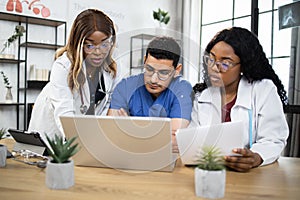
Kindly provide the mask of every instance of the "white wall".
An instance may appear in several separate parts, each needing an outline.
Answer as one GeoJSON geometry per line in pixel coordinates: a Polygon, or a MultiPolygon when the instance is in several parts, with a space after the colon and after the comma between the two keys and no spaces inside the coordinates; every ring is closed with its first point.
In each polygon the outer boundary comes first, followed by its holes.
{"type": "MultiPolygon", "coordinates": [[[[51,14],[48,19],[62,20],[67,22],[67,32],[69,33],[72,23],[78,13],[87,8],[97,8],[103,10],[115,23],[117,28],[118,42],[116,53],[117,62],[121,63],[119,69],[124,76],[128,75],[129,71],[129,63],[130,37],[136,34],[142,33],[155,34],[157,33],[158,22],[153,20],[152,14],[153,10],[157,10],[159,8],[169,11],[171,18],[170,22],[166,28],[170,31],[168,33],[175,37],[181,37],[178,31],[181,29],[181,14],[177,12],[180,8],[182,0],[113,0],[106,1],[94,0],[42,0],[39,2],[50,9],[51,14]]],[[[53,61],[54,52],[44,52],[41,56],[39,50],[32,50],[27,66],[29,67],[31,63],[41,68],[51,69],[51,65],[53,61]]],[[[0,106],[0,128],[5,127],[16,127],[15,119],[16,121],[15,108],[13,107],[6,107],[0,106]]],[[[28,33],[29,39],[38,41],[45,40],[51,40],[52,30],[42,27],[43,28],[37,26],[28,33]]],[[[16,67],[12,67],[11,65],[0,64],[0,70],[5,71],[13,86],[13,94],[16,98],[16,67]]],[[[6,22],[0,21],[0,39],[9,37],[13,32],[15,24],[10,22],[6,22]]],[[[32,9],[30,11],[27,4],[22,2],[23,8],[23,15],[42,17],[41,14],[37,15],[33,14],[32,9]]],[[[0,102],[3,102],[6,90],[3,84],[2,78],[0,78],[0,102]]],[[[29,90],[28,102],[34,102],[34,101],[39,91],[31,92],[29,90]]],[[[7,0],[0,0],[0,11],[11,13],[11,12],[6,11],[6,6],[7,0]]],[[[23,128],[22,124],[19,128],[23,128]]],[[[29,3],[33,1],[29,0],[29,3]]]]}
{"type": "Polygon", "coordinates": [[[137,34],[142,33],[155,34],[155,28],[159,26],[158,22],[153,20],[152,14],[153,10],[157,10],[159,8],[169,11],[171,18],[170,22],[167,28],[174,30],[179,29],[178,24],[180,24],[180,16],[177,15],[177,0],[126,0],[128,1],[120,0],[104,1],[94,0],[84,1],[80,0],[69,0],[68,11],[68,15],[67,20],[70,25],[67,29],[70,29],[72,23],[77,14],[83,10],[87,8],[96,8],[100,9],[106,13],[115,23],[117,30],[117,42],[116,57],[117,61],[121,64],[119,69],[122,75],[126,76],[129,72],[129,64],[130,42],[130,37],[137,34]]]}

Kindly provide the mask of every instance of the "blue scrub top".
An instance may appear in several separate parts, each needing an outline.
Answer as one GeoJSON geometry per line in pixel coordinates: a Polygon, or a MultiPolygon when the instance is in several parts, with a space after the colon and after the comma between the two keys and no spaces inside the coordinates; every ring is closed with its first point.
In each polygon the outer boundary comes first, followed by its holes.
{"type": "Polygon", "coordinates": [[[191,121],[192,101],[191,96],[192,92],[192,88],[191,84],[180,76],[177,77],[172,80],[168,88],[161,93],[155,100],[147,90],[144,84],[144,74],[140,74],[138,75],[132,76],[123,79],[116,87],[113,92],[110,107],[112,109],[117,109],[124,108],[130,116],[140,116],[178,118],[183,118],[191,121]]]}

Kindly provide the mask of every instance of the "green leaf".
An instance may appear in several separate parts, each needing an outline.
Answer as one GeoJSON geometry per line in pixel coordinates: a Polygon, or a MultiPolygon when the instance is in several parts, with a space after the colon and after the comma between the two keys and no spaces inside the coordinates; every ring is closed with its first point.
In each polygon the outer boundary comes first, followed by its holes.
{"type": "Polygon", "coordinates": [[[159,16],[157,12],[153,11],[153,17],[154,19],[159,21],[159,16]]]}
{"type": "Polygon", "coordinates": [[[2,128],[0,130],[0,140],[3,138],[7,130],[8,129],[2,128]]]}
{"type": "Polygon", "coordinates": [[[221,153],[220,149],[219,149],[214,146],[206,146],[202,148],[201,151],[200,155],[197,161],[198,161],[198,167],[205,170],[220,170],[225,169],[224,161],[222,155],[221,157],[221,153]]]}
{"type": "Polygon", "coordinates": [[[170,17],[168,15],[164,20],[163,22],[166,24],[168,24],[169,20],[170,22],[170,17]]]}
{"type": "Polygon", "coordinates": [[[68,140],[64,141],[64,138],[60,136],[56,135],[55,135],[53,140],[51,140],[47,135],[46,137],[51,149],[47,149],[49,153],[53,160],[52,162],[59,163],[64,163],[69,161],[69,159],[79,151],[78,144],[74,144],[72,147],[72,145],[76,138],[76,137],[71,138],[68,140]]]}
{"type": "Polygon", "coordinates": [[[7,87],[7,88],[11,87],[8,77],[5,75],[3,71],[0,72],[2,75],[5,87],[7,87]]]}
{"type": "Polygon", "coordinates": [[[26,32],[24,27],[21,25],[19,25],[15,27],[15,31],[14,31],[13,35],[8,38],[6,44],[5,42],[4,46],[0,52],[1,53],[3,53],[6,48],[10,46],[10,44],[20,37],[23,36],[23,33],[26,32]]]}
{"type": "Polygon", "coordinates": [[[154,19],[160,21],[158,22],[163,23],[168,24],[168,23],[170,20],[170,16],[168,16],[168,12],[164,11],[159,8],[158,11],[153,11],[153,17],[154,19]]]}
{"type": "Polygon", "coordinates": [[[162,17],[163,15],[163,18],[167,16],[168,12],[166,12],[162,11],[161,14],[162,17]]]}

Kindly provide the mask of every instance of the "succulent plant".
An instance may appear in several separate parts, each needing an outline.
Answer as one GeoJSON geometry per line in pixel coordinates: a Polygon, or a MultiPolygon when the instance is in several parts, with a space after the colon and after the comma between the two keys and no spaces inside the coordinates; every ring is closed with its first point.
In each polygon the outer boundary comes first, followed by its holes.
{"type": "Polygon", "coordinates": [[[47,135],[46,137],[49,144],[51,148],[47,147],[47,150],[49,154],[52,158],[52,161],[50,162],[57,163],[64,163],[69,162],[70,158],[74,155],[79,151],[78,144],[78,143],[73,145],[71,144],[75,141],[76,137],[71,138],[65,141],[63,137],[61,136],[55,135],[54,139],[50,139],[47,135]]]}
{"type": "Polygon", "coordinates": [[[197,161],[198,161],[198,168],[205,170],[213,171],[214,170],[220,170],[225,169],[224,161],[222,156],[221,155],[221,151],[217,148],[213,146],[206,146],[201,149],[200,155],[197,161]]]}
{"type": "Polygon", "coordinates": [[[3,137],[4,139],[4,137],[6,133],[6,130],[8,129],[2,128],[0,130],[0,141],[3,137]]]}
{"type": "Polygon", "coordinates": [[[170,15],[169,17],[168,12],[164,11],[159,8],[158,11],[153,11],[153,17],[154,19],[160,21],[158,22],[163,23],[167,25],[170,20],[170,15]]]}

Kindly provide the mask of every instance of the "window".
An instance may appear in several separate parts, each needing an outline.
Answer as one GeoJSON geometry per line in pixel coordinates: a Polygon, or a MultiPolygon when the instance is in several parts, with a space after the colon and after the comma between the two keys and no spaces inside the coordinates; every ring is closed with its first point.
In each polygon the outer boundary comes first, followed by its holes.
{"type": "MultiPolygon", "coordinates": [[[[283,83],[286,91],[288,91],[289,74],[290,64],[291,33],[291,29],[287,29],[279,30],[278,21],[278,7],[293,2],[293,0],[263,0],[258,2],[259,13],[258,30],[258,37],[269,60],[275,71],[283,83]]],[[[226,0],[222,1],[216,0],[202,0],[202,9],[200,37],[201,45],[201,50],[202,52],[210,39],[220,30],[233,26],[239,26],[251,30],[251,8],[252,0],[226,0]]],[[[201,75],[200,73],[199,79],[201,79],[201,75]]],[[[201,74],[201,69],[199,71],[201,74]]]]}

